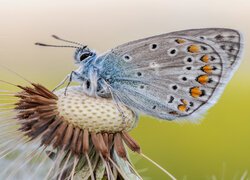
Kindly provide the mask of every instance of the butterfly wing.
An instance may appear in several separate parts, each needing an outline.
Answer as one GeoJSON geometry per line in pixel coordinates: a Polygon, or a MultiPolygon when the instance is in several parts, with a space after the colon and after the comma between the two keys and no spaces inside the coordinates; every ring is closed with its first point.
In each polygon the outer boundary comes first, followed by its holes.
{"type": "Polygon", "coordinates": [[[242,38],[239,32],[231,29],[221,29],[216,28],[212,29],[198,29],[181,31],[169,33],[130,42],[117,47],[101,57],[101,76],[108,80],[110,88],[119,101],[135,110],[158,118],[171,120],[182,118],[191,119],[198,116],[214,104],[217,100],[225,86],[239,65],[242,46],[242,38]]]}

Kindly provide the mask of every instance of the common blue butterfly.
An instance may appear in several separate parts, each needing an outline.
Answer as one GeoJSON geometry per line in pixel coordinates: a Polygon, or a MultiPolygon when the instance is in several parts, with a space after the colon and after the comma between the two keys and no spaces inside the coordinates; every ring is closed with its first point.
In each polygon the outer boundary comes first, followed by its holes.
{"type": "MultiPolygon", "coordinates": [[[[60,85],[69,77],[69,82],[74,81],[80,82],[85,92],[90,96],[111,97],[118,103],[122,103],[137,112],[139,112],[162,119],[171,120],[184,118],[187,119],[193,119],[206,111],[215,103],[240,63],[241,53],[243,46],[243,42],[241,34],[236,30],[221,28],[207,28],[205,29],[194,29],[174,32],[155,36],[126,43],[110,50],[104,54],[98,55],[86,46],[75,42],[64,40],[56,36],[54,38],[78,45],[76,46],[64,46],[76,48],[74,59],[79,68],[73,71],[67,77],[60,85]]],[[[49,46],[57,46],[38,43],[36,45],[49,46]]]]}

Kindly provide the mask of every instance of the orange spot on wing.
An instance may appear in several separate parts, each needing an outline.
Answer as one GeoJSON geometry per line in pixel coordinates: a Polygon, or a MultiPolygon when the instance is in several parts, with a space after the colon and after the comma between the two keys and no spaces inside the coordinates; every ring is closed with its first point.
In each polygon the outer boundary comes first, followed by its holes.
{"type": "Polygon", "coordinates": [[[202,94],[202,92],[199,87],[194,87],[190,89],[190,93],[192,97],[197,98],[201,96],[202,94]]]}
{"type": "Polygon", "coordinates": [[[204,70],[204,72],[209,74],[212,73],[213,67],[209,65],[206,65],[201,68],[203,72],[204,70]]]}
{"type": "Polygon", "coordinates": [[[200,47],[197,45],[190,45],[188,48],[188,52],[193,53],[198,53],[200,51],[200,47]]]}
{"type": "Polygon", "coordinates": [[[197,80],[200,84],[205,85],[209,80],[209,79],[208,75],[200,75],[197,79],[197,80]]]}
{"type": "Polygon", "coordinates": [[[209,61],[209,56],[207,55],[205,55],[201,57],[201,60],[206,63],[209,61]]]}
{"type": "Polygon", "coordinates": [[[185,105],[178,105],[178,109],[183,112],[185,112],[187,110],[187,106],[185,105]]]}
{"type": "Polygon", "coordinates": [[[188,101],[184,99],[181,99],[181,101],[183,104],[178,105],[178,110],[183,112],[188,111],[188,106],[187,108],[188,104],[187,106],[188,102],[188,101]]]}
{"type": "Polygon", "coordinates": [[[184,39],[176,39],[176,41],[178,44],[182,44],[186,42],[184,39]]]}

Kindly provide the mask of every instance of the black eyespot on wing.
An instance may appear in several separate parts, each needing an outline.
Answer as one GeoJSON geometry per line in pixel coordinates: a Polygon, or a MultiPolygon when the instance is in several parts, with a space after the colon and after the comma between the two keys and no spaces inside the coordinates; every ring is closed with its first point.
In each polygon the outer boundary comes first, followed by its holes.
{"type": "Polygon", "coordinates": [[[140,85],[140,89],[144,89],[145,86],[144,85],[140,85]]]}
{"type": "Polygon", "coordinates": [[[200,94],[201,97],[206,95],[206,91],[205,90],[201,90],[201,96],[200,94]]]}
{"type": "Polygon", "coordinates": [[[168,102],[168,103],[172,103],[174,101],[174,97],[172,96],[170,96],[170,98],[168,102]]]}
{"type": "Polygon", "coordinates": [[[177,54],[178,50],[175,48],[170,48],[168,51],[168,55],[171,56],[175,56],[177,54]]]}
{"type": "Polygon", "coordinates": [[[124,57],[122,57],[124,61],[128,62],[132,60],[132,57],[130,55],[126,54],[124,55],[122,56],[124,57]]]}
{"type": "Polygon", "coordinates": [[[137,72],[137,76],[141,76],[143,74],[141,72],[137,72]]]}
{"type": "Polygon", "coordinates": [[[216,58],[213,56],[211,56],[211,61],[214,61],[216,58]]]}
{"type": "Polygon", "coordinates": [[[220,46],[222,50],[226,50],[226,46],[224,45],[222,45],[220,46]]]}
{"type": "Polygon", "coordinates": [[[127,60],[129,60],[131,58],[127,55],[126,55],[123,57],[127,60]]]}
{"type": "Polygon", "coordinates": [[[177,85],[173,85],[172,88],[173,90],[177,90],[178,89],[177,85]]]}
{"type": "Polygon", "coordinates": [[[208,50],[207,49],[207,47],[203,46],[201,46],[201,49],[204,51],[208,50]]]}
{"type": "Polygon", "coordinates": [[[192,59],[190,58],[187,59],[188,62],[192,62],[192,59]]]}
{"type": "Polygon", "coordinates": [[[209,78],[208,83],[212,83],[213,81],[213,79],[211,78],[209,78]]]}
{"type": "Polygon", "coordinates": [[[215,36],[215,39],[218,40],[222,40],[223,38],[223,36],[219,34],[220,35],[215,36]]]}
{"type": "Polygon", "coordinates": [[[157,48],[158,47],[157,44],[151,44],[151,49],[153,50],[157,48]]]}
{"type": "Polygon", "coordinates": [[[183,82],[184,81],[187,81],[187,78],[186,77],[182,77],[183,82]]]}
{"type": "Polygon", "coordinates": [[[171,53],[172,55],[176,53],[176,51],[177,50],[173,49],[170,51],[170,55],[171,53]]]}

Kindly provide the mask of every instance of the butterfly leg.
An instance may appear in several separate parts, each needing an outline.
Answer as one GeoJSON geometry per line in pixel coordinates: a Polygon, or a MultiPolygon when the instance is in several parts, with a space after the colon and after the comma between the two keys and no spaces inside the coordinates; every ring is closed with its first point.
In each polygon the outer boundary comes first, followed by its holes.
{"type": "Polygon", "coordinates": [[[60,87],[69,79],[70,75],[69,73],[56,87],[51,91],[54,92],[55,91],[60,87]]]}
{"type": "MultiPolygon", "coordinates": [[[[126,115],[125,115],[123,110],[121,108],[119,104],[118,105],[119,98],[114,96],[113,94],[112,96],[114,101],[117,107],[117,110],[121,113],[123,122],[125,122],[126,118],[126,115]]],[[[112,94],[112,93],[111,92],[111,94],[112,94]]]]}
{"type": "Polygon", "coordinates": [[[69,80],[67,85],[65,89],[64,95],[66,96],[67,90],[72,81],[73,73],[75,73],[73,70],[69,75],[69,80]]]}
{"type": "Polygon", "coordinates": [[[105,86],[105,88],[106,88],[108,89],[115,104],[117,109],[122,116],[123,122],[125,122],[126,116],[124,113],[124,112],[121,108],[118,102],[122,102],[119,100],[119,96],[117,94],[116,95],[112,89],[112,87],[104,80],[102,81],[105,86]]]}
{"type": "Polygon", "coordinates": [[[73,71],[67,76],[69,76],[69,80],[66,87],[65,86],[65,90],[64,94],[66,97],[67,90],[72,81],[82,83],[84,82],[84,79],[81,75],[81,74],[75,71],[73,71]]]}

